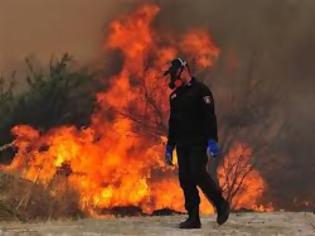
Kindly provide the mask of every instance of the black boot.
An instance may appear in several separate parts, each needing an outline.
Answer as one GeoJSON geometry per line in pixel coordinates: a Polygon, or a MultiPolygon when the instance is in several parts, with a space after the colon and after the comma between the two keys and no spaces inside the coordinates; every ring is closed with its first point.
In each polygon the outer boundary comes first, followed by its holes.
{"type": "Polygon", "coordinates": [[[220,203],[218,207],[217,205],[217,223],[220,225],[224,224],[227,220],[229,216],[230,211],[230,207],[228,202],[225,199],[221,204],[220,203]]]}
{"type": "Polygon", "coordinates": [[[187,220],[179,224],[179,228],[184,229],[192,229],[201,228],[201,224],[199,214],[199,207],[197,207],[188,211],[189,216],[187,220]]]}

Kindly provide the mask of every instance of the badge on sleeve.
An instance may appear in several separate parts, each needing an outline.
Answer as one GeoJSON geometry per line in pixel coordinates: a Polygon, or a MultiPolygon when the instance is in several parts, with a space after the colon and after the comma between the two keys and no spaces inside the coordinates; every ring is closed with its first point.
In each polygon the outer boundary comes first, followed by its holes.
{"type": "Polygon", "coordinates": [[[204,96],[203,99],[206,104],[211,104],[212,99],[211,98],[210,96],[204,96]]]}

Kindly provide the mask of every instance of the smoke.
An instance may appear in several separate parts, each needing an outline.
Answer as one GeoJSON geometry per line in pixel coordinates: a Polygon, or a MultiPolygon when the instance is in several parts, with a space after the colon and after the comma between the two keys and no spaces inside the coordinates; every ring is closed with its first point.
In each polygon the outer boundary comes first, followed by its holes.
{"type": "MultiPolygon", "coordinates": [[[[315,135],[311,130],[314,125],[315,113],[312,109],[315,101],[314,89],[315,61],[315,2],[307,0],[290,0],[282,1],[268,0],[264,1],[254,0],[241,0],[232,2],[227,0],[200,0],[192,1],[185,0],[181,1],[159,1],[166,8],[161,13],[157,26],[169,30],[177,29],[179,32],[191,27],[204,27],[208,28],[222,51],[221,60],[209,77],[217,99],[218,117],[226,105],[220,95],[226,90],[231,86],[238,87],[247,75],[249,65],[253,64],[252,78],[262,81],[265,85],[265,93],[259,96],[266,97],[275,97],[275,101],[269,104],[271,116],[276,124],[280,120],[286,123],[285,129],[281,131],[279,138],[272,143],[272,147],[266,155],[258,158],[265,158],[264,166],[257,166],[269,184],[269,196],[278,207],[284,207],[293,206],[295,202],[303,206],[302,200],[312,202],[315,198],[314,184],[315,150],[313,142],[315,135]],[[225,74],[230,64],[231,74],[225,74]]],[[[262,133],[262,137],[267,135],[262,133]]]]}
{"type": "MultiPolygon", "coordinates": [[[[274,96],[273,91],[277,93],[277,101],[269,105],[272,116],[274,112],[275,122],[281,119],[287,124],[280,137],[273,143],[271,151],[264,157],[266,165],[258,167],[269,184],[269,197],[275,201],[278,206],[287,206],[300,199],[312,201],[315,197],[314,183],[315,149],[313,144],[314,134],[311,129],[314,125],[315,113],[312,109],[315,102],[313,93],[315,69],[313,65],[315,61],[315,2],[311,0],[240,0],[236,1],[224,0],[180,0],[176,1],[160,0],[153,1],[161,6],[161,11],[154,23],[159,32],[167,33],[169,31],[181,33],[193,27],[202,27],[208,29],[221,49],[221,56],[215,68],[204,77],[212,86],[217,102],[218,117],[224,112],[227,105],[222,94],[228,89],[237,89],[248,73],[248,66],[253,64],[252,78],[265,82],[265,88],[270,88],[263,96],[274,96]]],[[[39,61],[47,61],[53,54],[57,55],[69,51],[80,64],[89,63],[97,61],[104,57],[101,47],[106,26],[113,17],[141,2],[149,2],[136,0],[122,1],[83,0],[53,1],[30,0],[26,1],[10,0],[0,0],[0,71],[8,71],[19,68],[26,55],[34,54],[39,61]]]]}
{"type": "Polygon", "coordinates": [[[123,1],[109,1],[95,0],[91,1],[77,0],[70,0],[66,1],[60,0],[47,1],[35,0],[22,1],[16,0],[0,0],[0,71],[4,73],[14,70],[21,70],[24,65],[24,59],[29,56],[34,57],[38,62],[47,63],[52,55],[59,56],[66,52],[71,53],[79,64],[90,63],[97,61],[101,56],[101,48],[104,28],[112,18],[125,9],[131,4],[124,4],[123,1]]]}

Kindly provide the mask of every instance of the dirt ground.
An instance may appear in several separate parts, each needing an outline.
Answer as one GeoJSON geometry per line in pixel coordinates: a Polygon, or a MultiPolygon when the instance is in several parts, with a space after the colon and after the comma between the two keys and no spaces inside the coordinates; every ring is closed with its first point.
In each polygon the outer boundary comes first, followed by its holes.
{"type": "Polygon", "coordinates": [[[117,218],[95,219],[86,219],[75,221],[52,221],[44,223],[38,223],[26,224],[14,222],[0,222],[0,235],[36,235],[45,235],[49,236],[58,235],[76,235],[92,236],[101,235],[158,235],[162,236],[175,235],[231,235],[235,236],[240,235],[253,235],[257,236],[262,235],[315,235],[315,214],[311,213],[302,213],[279,212],[275,213],[233,213],[227,223],[222,226],[218,226],[215,222],[215,216],[202,217],[202,229],[194,230],[181,230],[176,228],[179,221],[185,219],[185,215],[145,217],[129,217],[117,218]]]}

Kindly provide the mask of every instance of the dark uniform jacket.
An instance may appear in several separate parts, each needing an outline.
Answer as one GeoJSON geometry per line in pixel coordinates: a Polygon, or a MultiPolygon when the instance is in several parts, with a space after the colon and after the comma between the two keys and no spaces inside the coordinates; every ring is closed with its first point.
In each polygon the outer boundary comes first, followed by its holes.
{"type": "Polygon", "coordinates": [[[168,145],[176,146],[197,145],[205,145],[210,138],[218,142],[217,127],[217,121],[216,119],[214,102],[212,94],[208,87],[194,78],[187,84],[177,89],[170,94],[170,115],[169,122],[168,145]]]}

